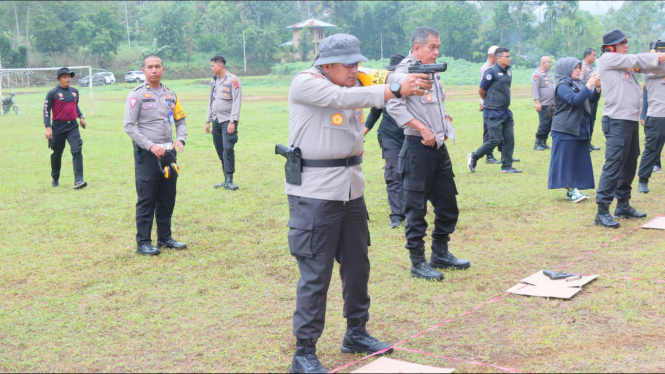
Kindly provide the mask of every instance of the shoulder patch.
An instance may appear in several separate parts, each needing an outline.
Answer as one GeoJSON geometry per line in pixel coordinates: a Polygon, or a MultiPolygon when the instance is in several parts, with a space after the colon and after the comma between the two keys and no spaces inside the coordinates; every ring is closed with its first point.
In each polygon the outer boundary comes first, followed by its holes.
{"type": "Polygon", "coordinates": [[[534,81],[537,81],[539,77],[539,75],[535,74],[534,77],[534,81]]]}
{"type": "Polygon", "coordinates": [[[239,89],[240,87],[240,81],[237,79],[235,79],[232,81],[235,89],[239,89]]]}
{"type": "Polygon", "coordinates": [[[485,79],[489,81],[490,80],[492,80],[492,76],[491,74],[487,74],[485,77],[485,79]]]}
{"type": "Polygon", "coordinates": [[[134,97],[130,97],[128,100],[130,104],[130,107],[133,108],[138,101],[138,99],[134,97]]]}

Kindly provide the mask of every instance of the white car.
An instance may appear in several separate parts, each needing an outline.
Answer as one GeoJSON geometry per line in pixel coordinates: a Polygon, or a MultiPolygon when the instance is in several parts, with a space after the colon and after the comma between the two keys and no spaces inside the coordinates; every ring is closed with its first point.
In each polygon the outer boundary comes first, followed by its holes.
{"type": "Polygon", "coordinates": [[[146,78],[143,72],[141,71],[130,71],[126,74],[125,78],[125,82],[136,83],[141,82],[145,82],[146,78]]]}
{"type": "Polygon", "coordinates": [[[102,73],[98,73],[96,74],[101,74],[104,78],[106,84],[112,84],[116,83],[116,79],[113,73],[109,72],[104,72],[102,73]]]}

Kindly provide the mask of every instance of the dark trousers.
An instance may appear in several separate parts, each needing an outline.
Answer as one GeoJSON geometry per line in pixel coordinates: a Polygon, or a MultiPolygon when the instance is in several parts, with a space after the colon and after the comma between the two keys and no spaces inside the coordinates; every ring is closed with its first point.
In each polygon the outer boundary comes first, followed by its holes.
{"type": "MultiPolygon", "coordinates": [[[[135,145],[134,157],[135,161],[135,179],[138,198],[136,205],[136,223],[137,231],[136,240],[138,245],[151,244],[151,233],[154,218],[157,224],[157,239],[160,243],[172,238],[171,227],[171,221],[176,199],[177,175],[171,169],[168,180],[160,171],[157,157],[151,152],[135,145]]],[[[166,160],[170,158],[170,162],[175,162],[177,154],[175,150],[167,152],[167,156],[161,157],[165,162],[162,166],[166,166],[166,160]]]]}
{"type": "Polygon", "coordinates": [[[397,219],[404,222],[405,215],[404,197],[402,187],[402,180],[401,175],[398,170],[398,160],[401,149],[393,146],[385,144],[382,142],[380,133],[377,133],[379,144],[382,149],[382,155],[385,160],[384,171],[384,177],[386,184],[386,189],[388,198],[388,202],[391,209],[390,220],[397,219]]]}
{"type": "Polygon", "coordinates": [[[72,121],[69,123],[53,121],[52,126],[52,133],[53,139],[51,160],[52,178],[58,182],[60,176],[62,155],[67,141],[69,143],[73,161],[73,169],[75,178],[75,182],[79,181],[83,181],[83,168],[82,145],[82,141],[78,127],[77,121],[72,121]]]}
{"type": "Polygon", "coordinates": [[[370,263],[368,257],[369,233],[367,221],[367,210],[363,196],[349,202],[321,200],[289,195],[288,198],[290,214],[288,239],[290,252],[297,260],[301,277],[297,284],[297,298],[293,321],[293,334],[300,339],[315,339],[321,336],[325,323],[327,295],[331,279],[334,262],[338,261],[342,286],[344,303],[343,314],[345,318],[362,318],[367,316],[370,305],[370,298],[368,294],[368,282],[370,270],[370,263]]]}
{"type": "MultiPolygon", "coordinates": [[[[483,143],[486,143],[488,140],[489,142],[489,135],[485,121],[483,121],[483,143]]],[[[497,148],[499,152],[502,152],[502,149],[503,143],[500,143],[497,148]]],[[[492,154],[492,152],[491,152],[488,154],[492,154]]]]}
{"type": "Polygon", "coordinates": [[[606,161],[600,177],[596,200],[597,203],[611,204],[615,197],[619,200],[629,200],[631,197],[631,185],[634,179],[637,168],[637,162],[640,154],[639,143],[639,126],[637,121],[617,120],[604,116],[602,119],[602,128],[603,132],[606,137],[606,161]]]}
{"type": "Polygon", "coordinates": [[[403,173],[403,187],[405,199],[405,211],[406,215],[405,234],[407,241],[406,248],[411,250],[423,245],[428,225],[425,219],[428,200],[433,204],[435,215],[433,237],[442,238],[454,232],[459,214],[456,198],[457,192],[451,160],[445,144],[440,148],[424,146],[421,142],[422,138],[415,136],[406,136],[405,144],[400,154],[400,169],[403,173]]]}
{"type": "Polygon", "coordinates": [[[514,123],[513,118],[508,117],[503,119],[489,118],[485,118],[484,121],[488,131],[489,138],[475,153],[475,158],[479,159],[492,152],[495,148],[503,143],[502,157],[501,158],[503,171],[512,167],[512,159],[514,148],[514,123]]]}
{"type": "Polygon", "coordinates": [[[639,168],[638,176],[641,183],[647,183],[652,174],[653,167],[657,165],[660,167],[660,159],[661,153],[665,144],[665,117],[647,117],[644,124],[645,140],[645,146],[639,168]]]}
{"type": "Polygon", "coordinates": [[[592,136],[594,131],[594,126],[597,114],[598,104],[597,100],[596,102],[590,103],[591,108],[590,119],[590,140],[592,136]]]}
{"type": "Polygon", "coordinates": [[[541,110],[542,111],[538,112],[539,116],[539,125],[535,137],[538,139],[548,140],[547,139],[549,136],[551,130],[552,120],[553,117],[549,115],[548,111],[549,107],[548,105],[543,105],[541,110]]]}
{"type": "Polygon", "coordinates": [[[238,122],[235,123],[235,130],[233,134],[229,134],[227,130],[228,128],[229,121],[225,121],[219,124],[216,119],[213,123],[212,129],[213,141],[219,158],[222,163],[224,174],[235,173],[235,161],[234,146],[238,139],[238,122]]]}

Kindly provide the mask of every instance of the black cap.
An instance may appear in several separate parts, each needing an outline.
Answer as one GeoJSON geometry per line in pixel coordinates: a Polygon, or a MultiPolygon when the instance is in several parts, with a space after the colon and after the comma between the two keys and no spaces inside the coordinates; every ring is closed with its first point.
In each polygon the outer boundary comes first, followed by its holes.
{"type": "Polygon", "coordinates": [[[67,67],[65,67],[59,69],[56,74],[56,77],[58,77],[63,74],[69,74],[72,79],[75,75],[75,73],[70,71],[67,67]]]}
{"type": "Polygon", "coordinates": [[[391,56],[389,65],[385,66],[384,67],[388,70],[394,70],[397,66],[405,57],[405,56],[399,54],[391,56]]]}
{"type": "Polygon", "coordinates": [[[607,46],[616,44],[622,41],[627,38],[630,38],[630,36],[626,36],[623,32],[617,29],[614,29],[609,32],[603,35],[603,45],[607,46]]]}

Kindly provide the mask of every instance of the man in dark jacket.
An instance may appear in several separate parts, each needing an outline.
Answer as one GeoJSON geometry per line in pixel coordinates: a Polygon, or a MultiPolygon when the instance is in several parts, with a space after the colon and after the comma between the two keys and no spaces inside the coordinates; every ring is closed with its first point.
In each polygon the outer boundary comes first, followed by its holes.
{"type": "MultiPolygon", "coordinates": [[[[402,179],[397,167],[398,163],[398,157],[404,143],[405,136],[403,131],[387,111],[380,108],[372,107],[364,127],[365,136],[373,127],[381,115],[383,116],[377,131],[377,136],[379,144],[382,150],[382,156],[385,160],[384,175],[389,204],[391,209],[390,218],[390,228],[399,228],[405,219],[405,208],[404,197],[402,189],[402,179]]],[[[395,67],[404,59],[404,56],[398,54],[391,57],[389,65],[384,67],[388,70],[394,71],[395,67]]]]}

